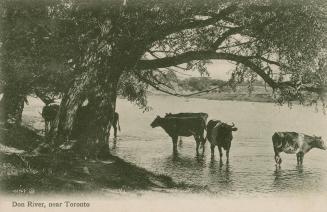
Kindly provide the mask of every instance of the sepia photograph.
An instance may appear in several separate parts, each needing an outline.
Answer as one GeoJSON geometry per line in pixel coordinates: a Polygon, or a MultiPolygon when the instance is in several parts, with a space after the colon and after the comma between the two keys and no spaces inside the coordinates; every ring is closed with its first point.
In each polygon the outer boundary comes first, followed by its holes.
{"type": "Polygon", "coordinates": [[[266,211],[327,212],[327,0],[0,0],[0,211],[84,211],[107,210],[115,212],[196,211],[252,212],[266,211]]]}

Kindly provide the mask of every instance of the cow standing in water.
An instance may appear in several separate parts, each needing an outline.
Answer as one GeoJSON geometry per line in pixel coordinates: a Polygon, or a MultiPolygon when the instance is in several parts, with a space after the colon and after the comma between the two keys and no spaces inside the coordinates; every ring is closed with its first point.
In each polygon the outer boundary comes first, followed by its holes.
{"type": "MultiPolygon", "coordinates": [[[[73,128],[72,137],[76,137],[82,131],[87,132],[85,131],[90,130],[88,125],[89,121],[89,119],[91,119],[88,106],[87,105],[79,108],[76,115],[77,116],[76,121],[78,123],[75,123],[73,128]]],[[[45,134],[47,134],[50,130],[51,129],[57,115],[60,106],[57,104],[49,104],[45,106],[44,106],[41,114],[45,121],[45,134]]],[[[117,135],[117,128],[119,131],[121,130],[119,122],[119,115],[116,111],[114,114],[113,120],[113,124],[112,125],[114,129],[114,136],[116,139],[117,135]]]]}
{"type": "Polygon", "coordinates": [[[233,123],[233,125],[229,125],[218,120],[210,120],[207,125],[207,135],[206,137],[209,141],[211,145],[211,157],[213,160],[214,156],[214,152],[215,146],[218,146],[218,148],[220,155],[220,160],[222,160],[223,152],[222,154],[222,149],[223,147],[226,152],[227,162],[229,161],[229,153],[231,145],[231,142],[233,138],[232,133],[232,131],[237,131],[237,129],[233,123]]]}
{"type": "Polygon", "coordinates": [[[41,114],[45,122],[45,134],[47,135],[50,130],[52,127],[56,117],[59,110],[59,105],[57,104],[49,104],[45,106],[44,106],[41,114]]]}
{"type": "Polygon", "coordinates": [[[273,146],[274,148],[276,165],[281,166],[279,165],[283,162],[279,154],[280,152],[284,152],[288,154],[296,154],[297,158],[297,164],[302,166],[303,162],[303,156],[313,148],[317,148],[325,150],[327,149],[327,147],[321,137],[314,136],[310,136],[302,133],[292,132],[275,132],[272,137],[273,146]]]}
{"type": "MultiPolygon", "coordinates": [[[[165,117],[198,117],[203,119],[205,123],[207,122],[208,114],[206,113],[180,113],[174,114],[170,113],[166,113],[165,117]]],[[[182,143],[182,139],[180,136],[179,139],[180,144],[182,143]]]]}
{"type": "MultiPolygon", "coordinates": [[[[196,153],[199,154],[198,150],[199,148],[200,143],[202,143],[203,148],[204,146],[205,140],[203,136],[205,128],[205,122],[202,118],[196,117],[166,117],[162,118],[158,115],[153,122],[152,121],[151,126],[152,128],[157,127],[159,126],[163,128],[168,135],[172,138],[173,146],[173,152],[177,154],[177,144],[178,136],[187,136],[185,137],[194,136],[196,143],[196,153]]],[[[203,150],[204,152],[204,147],[203,150]]]]}
{"type": "MultiPolygon", "coordinates": [[[[79,136],[79,134],[83,134],[81,132],[86,133],[84,132],[96,130],[95,129],[94,126],[90,126],[89,124],[89,120],[93,119],[92,114],[88,105],[84,105],[86,106],[81,106],[78,110],[76,116],[76,122],[74,125],[73,129],[74,129],[72,134],[74,138],[79,136]]],[[[115,111],[113,118],[112,125],[111,125],[114,129],[114,136],[116,139],[117,135],[117,128],[120,132],[121,129],[119,123],[119,114],[116,112],[115,111]]],[[[110,136],[110,131],[109,129],[109,135],[107,136],[110,136]]]]}

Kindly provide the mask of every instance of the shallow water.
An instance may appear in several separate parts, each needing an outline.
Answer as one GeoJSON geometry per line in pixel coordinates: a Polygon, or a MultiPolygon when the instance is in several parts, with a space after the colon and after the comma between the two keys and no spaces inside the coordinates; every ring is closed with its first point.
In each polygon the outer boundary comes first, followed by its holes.
{"type": "MultiPolygon", "coordinates": [[[[321,112],[316,112],[314,108],[295,106],[291,109],[286,106],[279,106],[269,103],[259,103],[197,99],[189,99],[166,96],[150,96],[149,103],[153,110],[144,113],[135,106],[123,99],[119,99],[117,103],[117,110],[120,114],[120,125],[122,129],[115,143],[111,137],[110,148],[112,153],[128,161],[154,172],[171,176],[175,181],[204,186],[218,195],[231,196],[243,195],[252,196],[311,193],[319,194],[327,192],[327,151],[316,149],[311,150],[304,158],[304,164],[300,168],[296,164],[296,155],[281,154],[283,161],[281,169],[276,170],[271,137],[275,131],[294,131],[306,133],[310,135],[321,135],[327,142],[327,116],[321,112]],[[190,137],[183,137],[183,142],[178,145],[178,155],[172,155],[172,141],[162,128],[151,128],[150,124],[157,114],[162,116],[167,112],[177,113],[182,112],[205,112],[209,114],[209,119],[218,119],[228,123],[234,122],[239,131],[234,133],[230,155],[230,163],[226,163],[225,153],[223,161],[219,161],[217,149],[215,161],[210,159],[210,146],[206,143],[206,150],[203,156],[196,156],[194,139],[190,137]]],[[[39,113],[42,109],[43,104],[30,98],[30,104],[24,108],[24,119],[30,121],[30,125],[42,129],[43,123],[39,113]]]]}
{"type": "Polygon", "coordinates": [[[327,191],[327,151],[316,149],[311,150],[304,158],[304,165],[298,168],[295,155],[280,154],[283,160],[281,169],[276,170],[271,138],[272,134],[276,131],[294,131],[306,133],[310,135],[320,135],[327,139],[327,116],[321,112],[317,112],[314,108],[295,106],[291,109],[286,106],[279,106],[269,103],[259,103],[209,100],[199,99],[188,99],[165,96],[151,96],[149,101],[152,111],[144,113],[136,107],[124,100],[118,100],[117,110],[120,114],[120,123],[122,130],[116,143],[111,142],[111,152],[123,158],[140,166],[155,172],[169,175],[176,181],[205,186],[212,191],[224,195],[238,195],[247,194],[256,195],[284,193],[323,192],[327,191]],[[205,154],[197,157],[195,151],[195,142],[192,137],[184,137],[182,143],[178,147],[179,154],[175,157],[172,153],[172,142],[162,128],[151,128],[150,124],[157,114],[162,116],[167,112],[205,112],[209,114],[209,119],[218,119],[229,123],[234,122],[238,129],[234,134],[230,156],[230,161],[227,165],[225,157],[223,161],[219,161],[219,155],[217,151],[215,160],[211,160],[210,153],[210,148],[207,142],[205,154]]]}

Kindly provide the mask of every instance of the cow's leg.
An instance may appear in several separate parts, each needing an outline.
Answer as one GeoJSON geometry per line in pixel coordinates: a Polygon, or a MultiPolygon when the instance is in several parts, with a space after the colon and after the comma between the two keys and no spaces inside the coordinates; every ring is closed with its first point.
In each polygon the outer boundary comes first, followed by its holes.
{"type": "Polygon", "coordinates": [[[210,146],[211,148],[211,159],[214,159],[214,153],[215,145],[210,144],[212,145],[210,146]]]}
{"type": "Polygon", "coordinates": [[[230,149],[226,150],[226,154],[227,162],[229,162],[229,150],[230,149]]]}
{"type": "Polygon", "coordinates": [[[202,154],[204,154],[205,148],[206,139],[201,135],[200,137],[202,149],[202,154]]]}
{"type": "Polygon", "coordinates": [[[117,138],[113,138],[113,145],[112,149],[116,149],[117,145],[117,138]]]}
{"type": "Polygon", "coordinates": [[[179,143],[178,143],[180,147],[183,145],[182,136],[179,136],[179,143]]]}
{"type": "Polygon", "coordinates": [[[218,146],[218,148],[220,156],[220,160],[222,160],[223,154],[222,150],[220,146],[218,146]]]}
{"type": "Polygon", "coordinates": [[[196,141],[196,154],[199,155],[199,151],[197,150],[199,150],[200,142],[199,138],[196,136],[194,136],[194,137],[196,141]]]}
{"type": "Polygon", "coordinates": [[[274,157],[276,164],[276,166],[277,164],[279,167],[282,162],[282,160],[280,156],[279,157],[279,152],[277,148],[275,146],[274,148],[275,156],[274,157]]]}
{"type": "Polygon", "coordinates": [[[45,121],[45,135],[47,135],[49,130],[49,121],[45,121]]]}
{"type": "Polygon", "coordinates": [[[117,136],[117,125],[113,125],[114,131],[114,138],[118,137],[117,136]]]}
{"type": "Polygon", "coordinates": [[[297,156],[297,163],[298,165],[302,165],[303,164],[303,160],[304,154],[303,152],[299,152],[295,155],[297,156]]]}
{"type": "Polygon", "coordinates": [[[174,136],[176,137],[172,137],[173,147],[173,153],[176,154],[177,152],[177,146],[178,136],[174,136]]]}
{"type": "Polygon", "coordinates": [[[49,133],[52,128],[53,128],[54,124],[54,120],[50,121],[50,122],[48,126],[48,131],[49,133]]]}
{"type": "Polygon", "coordinates": [[[275,153],[275,159],[276,165],[280,166],[280,165],[282,162],[282,160],[278,153],[275,153]]]}

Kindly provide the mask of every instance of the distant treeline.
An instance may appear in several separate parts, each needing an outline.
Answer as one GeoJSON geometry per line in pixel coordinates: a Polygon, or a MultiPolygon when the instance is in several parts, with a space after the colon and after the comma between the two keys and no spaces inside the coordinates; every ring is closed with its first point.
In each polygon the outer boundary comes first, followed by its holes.
{"type": "MultiPolygon", "coordinates": [[[[181,89],[188,91],[199,91],[211,88],[217,86],[221,86],[227,83],[226,82],[226,81],[218,79],[213,79],[209,77],[192,77],[190,78],[182,79],[178,81],[178,84],[181,89]]],[[[260,81],[255,81],[253,84],[253,86],[264,86],[264,82],[260,81]]],[[[248,85],[245,81],[244,83],[239,84],[239,86],[243,86],[248,85]]]]}

